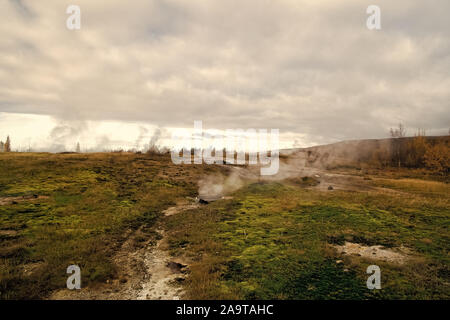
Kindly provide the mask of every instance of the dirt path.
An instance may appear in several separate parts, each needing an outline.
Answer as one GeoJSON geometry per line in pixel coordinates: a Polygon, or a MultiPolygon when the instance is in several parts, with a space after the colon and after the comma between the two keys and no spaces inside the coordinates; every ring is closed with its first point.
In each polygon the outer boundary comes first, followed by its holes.
{"type": "MultiPolygon", "coordinates": [[[[118,268],[118,279],[110,280],[95,287],[84,287],[80,290],[73,290],[63,289],[55,291],[48,299],[55,300],[172,300],[178,300],[182,298],[184,293],[181,284],[184,280],[188,272],[188,265],[180,258],[171,257],[169,253],[167,239],[163,221],[158,221],[153,237],[142,244],[137,240],[146,236],[141,228],[130,234],[113,258],[115,264],[118,268]]],[[[195,209],[199,205],[191,202],[182,202],[164,211],[164,216],[170,216],[191,209],[195,209]]]]}
{"type": "MultiPolygon", "coordinates": [[[[137,300],[177,300],[181,299],[184,293],[181,284],[185,279],[188,270],[188,266],[178,258],[171,257],[168,251],[168,245],[165,231],[160,223],[156,232],[159,236],[159,239],[154,246],[147,246],[143,259],[144,268],[146,273],[140,287],[135,294],[137,300]]],[[[199,204],[188,201],[181,201],[175,206],[163,211],[164,217],[175,215],[184,211],[198,208],[199,204]]]]}
{"type": "Polygon", "coordinates": [[[17,204],[21,202],[32,201],[34,201],[43,199],[47,199],[50,197],[46,196],[45,196],[33,194],[34,195],[28,195],[16,197],[0,197],[0,206],[6,205],[17,204]]]}
{"type": "Polygon", "coordinates": [[[138,290],[137,297],[138,300],[178,300],[183,296],[183,291],[179,284],[185,278],[185,266],[177,262],[175,262],[164,247],[165,243],[164,230],[156,230],[162,238],[155,246],[146,252],[144,259],[144,264],[148,274],[148,278],[143,281],[142,285],[142,289],[138,290]]]}

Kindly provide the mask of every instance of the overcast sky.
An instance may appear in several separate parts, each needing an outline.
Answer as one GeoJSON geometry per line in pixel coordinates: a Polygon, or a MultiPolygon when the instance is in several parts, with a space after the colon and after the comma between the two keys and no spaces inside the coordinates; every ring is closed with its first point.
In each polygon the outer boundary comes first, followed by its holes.
{"type": "Polygon", "coordinates": [[[108,145],[143,146],[151,137],[156,127],[160,127],[163,138],[170,135],[172,128],[192,128],[195,120],[203,120],[203,127],[221,129],[276,128],[280,130],[283,146],[304,146],[350,139],[386,137],[390,127],[402,121],[413,135],[415,128],[425,128],[429,134],[447,134],[450,126],[450,0],[271,0],[70,0],[0,0],[0,140],[10,133],[14,146],[55,150],[70,149],[78,140],[86,149],[108,145]],[[382,29],[369,31],[366,26],[367,7],[372,4],[381,6],[382,29]],[[81,30],[66,29],[66,9],[71,3],[81,7],[81,30]]]}

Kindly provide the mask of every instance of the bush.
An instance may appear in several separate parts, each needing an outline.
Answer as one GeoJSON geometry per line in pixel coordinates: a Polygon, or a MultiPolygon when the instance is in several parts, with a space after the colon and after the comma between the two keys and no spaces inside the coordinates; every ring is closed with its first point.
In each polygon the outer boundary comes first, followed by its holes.
{"type": "Polygon", "coordinates": [[[424,135],[419,134],[410,141],[408,142],[407,149],[407,154],[405,163],[407,167],[414,167],[416,168],[424,166],[424,159],[428,144],[426,139],[424,135]]]}
{"type": "Polygon", "coordinates": [[[433,145],[428,145],[426,148],[426,152],[424,156],[424,162],[426,167],[432,171],[440,174],[444,175],[449,173],[450,165],[450,148],[446,143],[442,142],[441,143],[437,143],[433,145]]]}

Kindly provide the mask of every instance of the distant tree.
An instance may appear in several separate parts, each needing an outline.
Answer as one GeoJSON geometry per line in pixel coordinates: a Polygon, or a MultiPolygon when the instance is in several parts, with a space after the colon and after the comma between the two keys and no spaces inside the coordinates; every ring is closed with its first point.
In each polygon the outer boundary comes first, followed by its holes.
{"type": "Polygon", "coordinates": [[[4,152],[4,145],[3,141],[0,141],[0,152],[4,152]]]}
{"type": "Polygon", "coordinates": [[[10,137],[8,136],[4,145],[4,151],[7,152],[11,152],[11,144],[10,137]]]}
{"type": "Polygon", "coordinates": [[[390,128],[390,135],[392,139],[392,159],[393,163],[398,164],[398,167],[401,167],[401,164],[404,157],[404,153],[402,149],[402,141],[398,138],[404,138],[406,135],[406,130],[403,124],[399,122],[398,128],[392,129],[394,128],[390,128]]]}
{"type": "Polygon", "coordinates": [[[406,130],[403,124],[401,123],[399,123],[398,128],[390,128],[390,134],[392,138],[401,138],[406,136],[406,130]]]}
{"type": "Polygon", "coordinates": [[[448,174],[450,170],[450,147],[444,142],[439,142],[432,145],[428,145],[426,152],[424,156],[424,162],[426,167],[435,172],[444,175],[448,174]]]}
{"type": "Polygon", "coordinates": [[[372,158],[368,160],[375,166],[382,167],[386,167],[389,165],[390,161],[390,156],[389,152],[385,148],[379,147],[377,147],[377,148],[373,150],[371,157],[372,158]]]}
{"type": "Polygon", "coordinates": [[[406,159],[405,164],[409,167],[424,167],[424,157],[427,150],[428,144],[426,137],[425,129],[418,129],[417,133],[413,139],[408,141],[407,146],[406,154],[406,159]]]}
{"type": "Polygon", "coordinates": [[[80,143],[78,142],[77,141],[76,149],[76,153],[81,153],[80,143]]]}

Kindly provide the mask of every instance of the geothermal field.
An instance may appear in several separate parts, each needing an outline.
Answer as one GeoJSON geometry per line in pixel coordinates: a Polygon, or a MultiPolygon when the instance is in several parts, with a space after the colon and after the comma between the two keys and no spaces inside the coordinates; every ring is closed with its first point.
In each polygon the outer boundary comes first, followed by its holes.
{"type": "Polygon", "coordinates": [[[0,153],[0,294],[2,299],[297,299],[449,299],[449,256],[450,190],[448,175],[421,168],[387,167],[369,160],[368,151],[381,147],[388,141],[367,140],[312,148],[281,151],[278,175],[261,177],[257,166],[173,164],[168,153],[94,153],[88,154],[0,153]],[[382,290],[367,290],[367,267],[377,265],[382,271],[382,290]],[[81,290],[67,290],[68,265],[78,265],[81,270],[81,290]]]}

